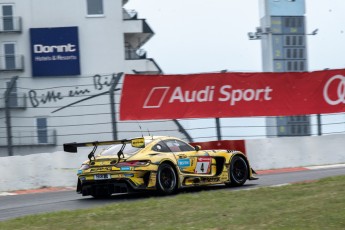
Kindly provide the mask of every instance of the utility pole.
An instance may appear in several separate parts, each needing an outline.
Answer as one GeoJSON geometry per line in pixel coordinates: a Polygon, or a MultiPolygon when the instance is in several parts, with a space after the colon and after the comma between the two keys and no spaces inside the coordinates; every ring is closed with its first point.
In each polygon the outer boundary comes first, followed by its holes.
{"type": "Polygon", "coordinates": [[[123,76],[123,72],[116,74],[116,76],[114,76],[112,80],[110,89],[109,90],[110,98],[111,116],[112,130],[113,136],[113,140],[117,140],[118,139],[117,132],[116,112],[115,98],[114,94],[115,90],[115,88],[119,82],[122,76],[123,76]]]}
{"type": "Polygon", "coordinates": [[[5,115],[6,119],[7,137],[7,142],[8,154],[9,156],[13,156],[12,134],[12,133],[10,109],[10,104],[11,92],[15,85],[17,78],[18,80],[18,76],[17,76],[14,77],[13,76],[10,82],[10,83],[5,92],[5,115]]]}

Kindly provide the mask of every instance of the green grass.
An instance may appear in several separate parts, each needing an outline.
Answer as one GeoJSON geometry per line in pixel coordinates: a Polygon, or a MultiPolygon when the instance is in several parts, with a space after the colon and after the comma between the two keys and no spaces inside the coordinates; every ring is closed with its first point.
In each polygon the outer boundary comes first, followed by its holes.
{"type": "Polygon", "coordinates": [[[84,210],[58,212],[40,215],[27,216],[7,221],[0,222],[0,230],[13,229],[80,229],[84,230],[89,229],[169,229],[231,229],[345,229],[345,176],[324,179],[313,183],[304,183],[280,187],[261,188],[252,190],[240,191],[234,191],[223,189],[191,193],[182,193],[175,196],[165,197],[154,197],[126,202],[119,202],[103,207],[84,210]]]}

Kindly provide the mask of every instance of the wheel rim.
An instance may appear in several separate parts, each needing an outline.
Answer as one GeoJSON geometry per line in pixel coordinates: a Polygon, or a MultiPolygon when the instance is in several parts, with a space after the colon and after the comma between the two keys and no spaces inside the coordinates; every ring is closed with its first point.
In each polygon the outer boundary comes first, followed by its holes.
{"type": "Polygon", "coordinates": [[[175,176],[174,172],[170,169],[169,168],[165,168],[161,171],[160,176],[160,183],[163,189],[166,191],[173,189],[175,185],[175,176]]]}
{"type": "Polygon", "coordinates": [[[232,172],[233,177],[236,181],[240,182],[246,179],[247,170],[246,163],[241,159],[239,159],[234,162],[232,172]]]}

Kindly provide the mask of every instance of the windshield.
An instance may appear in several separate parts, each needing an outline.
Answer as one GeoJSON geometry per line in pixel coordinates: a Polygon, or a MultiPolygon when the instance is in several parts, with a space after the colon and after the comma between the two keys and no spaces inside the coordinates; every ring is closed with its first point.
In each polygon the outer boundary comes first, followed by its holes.
{"type": "MultiPolygon", "coordinates": [[[[113,145],[109,147],[100,154],[102,156],[117,155],[117,153],[121,150],[122,144],[117,144],[119,145],[113,145]]],[[[138,152],[141,148],[132,147],[131,144],[126,144],[125,148],[123,149],[123,153],[131,156],[138,152]]]]}

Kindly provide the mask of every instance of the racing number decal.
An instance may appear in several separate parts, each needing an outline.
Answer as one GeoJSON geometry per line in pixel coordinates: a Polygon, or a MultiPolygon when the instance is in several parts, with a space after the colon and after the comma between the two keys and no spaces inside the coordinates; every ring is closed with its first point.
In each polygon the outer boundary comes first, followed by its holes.
{"type": "Polygon", "coordinates": [[[197,160],[195,171],[195,173],[200,174],[206,174],[210,173],[210,167],[212,158],[210,157],[198,157],[197,160]]]}

